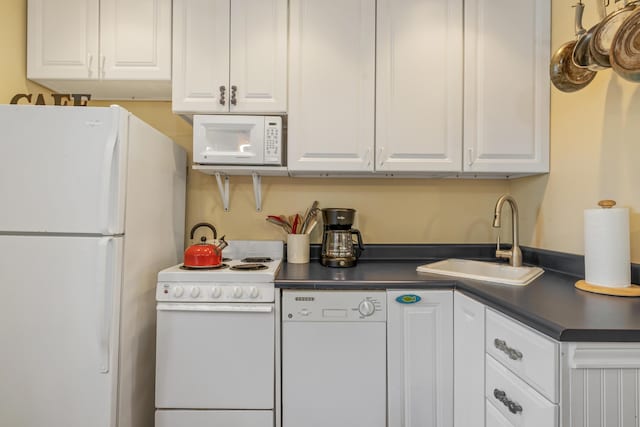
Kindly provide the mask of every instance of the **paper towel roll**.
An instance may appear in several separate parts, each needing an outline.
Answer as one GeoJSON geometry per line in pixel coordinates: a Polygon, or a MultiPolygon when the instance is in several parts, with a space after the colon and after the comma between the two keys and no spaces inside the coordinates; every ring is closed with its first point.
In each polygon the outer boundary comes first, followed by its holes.
{"type": "Polygon", "coordinates": [[[594,285],[617,288],[630,286],[630,249],[629,226],[629,213],[627,208],[614,208],[606,209],[599,208],[584,210],[585,282],[594,285]]]}

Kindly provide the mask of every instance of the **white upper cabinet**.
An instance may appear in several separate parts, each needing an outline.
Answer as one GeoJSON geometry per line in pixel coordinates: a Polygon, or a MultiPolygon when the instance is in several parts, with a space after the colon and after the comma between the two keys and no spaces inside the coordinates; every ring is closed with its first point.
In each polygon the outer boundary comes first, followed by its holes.
{"type": "Polygon", "coordinates": [[[378,0],[377,5],[376,129],[376,170],[392,172],[457,171],[461,169],[462,112],[463,8],[462,0],[378,0]]]}
{"type": "Polygon", "coordinates": [[[32,79],[80,79],[97,78],[98,74],[99,53],[99,0],[28,0],[28,61],[27,78],[32,79]]]}
{"type": "Polygon", "coordinates": [[[293,175],[473,176],[478,175],[504,177],[549,172],[549,113],[550,1],[524,0],[351,0],[345,1],[291,0],[288,167],[293,175]]]}
{"type": "Polygon", "coordinates": [[[292,174],[308,171],[315,172],[373,172],[374,152],[375,32],[375,0],[290,0],[290,79],[288,145],[288,167],[292,174]]]}
{"type": "Polygon", "coordinates": [[[27,77],[55,91],[63,93],[89,93],[95,99],[169,99],[171,75],[171,0],[139,0],[135,1],[119,0],[28,0],[27,77]]]}
{"type": "Polygon", "coordinates": [[[173,31],[173,75],[172,107],[175,113],[210,113],[285,112],[287,87],[286,69],[287,63],[287,0],[174,0],[173,31]]]}
{"type": "Polygon", "coordinates": [[[100,0],[100,49],[101,61],[100,70],[103,78],[119,80],[171,80],[171,0],[100,0]]]}
{"type": "Polygon", "coordinates": [[[464,171],[475,172],[524,173],[540,173],[549,171],[549,133],[550,89],[548,67],[550,56],[550,0],[465,0],[465,73],[464,126],[464,171]]]}

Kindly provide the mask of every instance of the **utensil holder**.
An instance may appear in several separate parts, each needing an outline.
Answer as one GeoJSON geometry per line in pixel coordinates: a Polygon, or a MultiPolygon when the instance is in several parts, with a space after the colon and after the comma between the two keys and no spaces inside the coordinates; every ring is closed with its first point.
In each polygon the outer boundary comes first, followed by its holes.
{"type": "Polygon", "coordinates": [[[301,264],[309,262],[310,250],[310,245],[309,234],[287,234],[287,263],[296,263],[301,264]]]}

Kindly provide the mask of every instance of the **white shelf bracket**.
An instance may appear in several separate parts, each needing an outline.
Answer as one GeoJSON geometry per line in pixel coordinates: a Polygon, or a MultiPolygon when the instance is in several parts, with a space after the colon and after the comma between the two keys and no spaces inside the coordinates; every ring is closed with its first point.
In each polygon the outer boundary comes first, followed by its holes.
{"type": "Polygon", "coordinates": [[[257,212],[261,212],[261,206],[262,202],[261,197],[261,176],[257,174],[259,173],[254,172],[252,173],[253,183],[254,195],[255,199],[256,209],[257,212]]]}
{"type": "Polygon", "coordinates": [[[219,191],[222,199],[225,213],[229,211],[229,176],[224,174],[224,185],[222,181],[223,177],[222,174],[217,172],[215,175],[219,191]]]}

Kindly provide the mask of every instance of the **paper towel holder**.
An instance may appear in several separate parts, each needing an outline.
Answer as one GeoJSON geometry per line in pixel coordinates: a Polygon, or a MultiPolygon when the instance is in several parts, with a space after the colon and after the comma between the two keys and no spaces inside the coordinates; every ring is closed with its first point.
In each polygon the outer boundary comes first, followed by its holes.
{"type": "MultiPolygon", "coordinates": [[[[580,280],[575,283],[575,287],[581,290],[589,292],[607,295],[634,297],[640,296],[640,286],[632,284],[626,287],[620,288],[609,287],[590,284],[584,280],[580,280]]],[[[605,199],[598,202],[599,206],[604,209],[612,209],[616,204],[615,200],[605,199]]]]}
{"type": "Polygon", "coordinates": [[[606,200],[602,200],[598,202],[598,205],[603,208],[605,209],[609,209],[614,207],[616,204],[617,203],[613,200],[607,199],[606,200]]]}
{"type": "Polygon", "coordinates": [[[575,287],[581,290],[593,293],[616,296],[636,297],[640,297],[640,286],[632,284],[629,286],[621,288],[617,288],[594,285],[588,283],[584,280],[580,280],[575,283],[575,287]]]}

